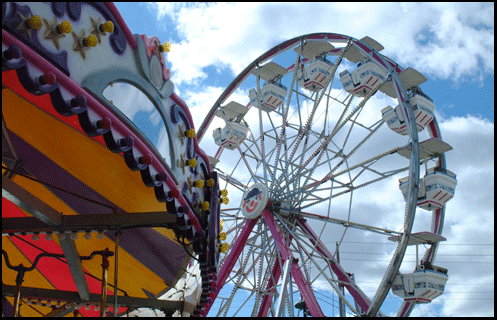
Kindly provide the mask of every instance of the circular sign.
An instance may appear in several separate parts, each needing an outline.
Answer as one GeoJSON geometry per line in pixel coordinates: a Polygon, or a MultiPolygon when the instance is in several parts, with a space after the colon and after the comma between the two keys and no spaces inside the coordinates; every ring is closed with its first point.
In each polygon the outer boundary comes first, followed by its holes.
{"type": "Polygon", "coordinates": [[[243,197],[241,205],[243,214],[246,218],[251,219],[259,217],[266,206],[268,201],[268,195],[266,187],[261,183],[255,183],[246,191],[243,197]]]}

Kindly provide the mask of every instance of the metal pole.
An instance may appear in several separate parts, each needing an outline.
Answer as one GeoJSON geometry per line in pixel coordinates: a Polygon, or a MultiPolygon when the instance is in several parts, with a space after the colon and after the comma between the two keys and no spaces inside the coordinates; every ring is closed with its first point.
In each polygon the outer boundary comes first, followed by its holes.
{"type": "Polygon", "coordinates": [[[418,254],[418,244],[416,244],[416,265],[417,267],[419,263],[418,254]]]}
{"type": "Polygon", "coordinates": [[[21,262],[16,279],[16,284],[14,300],[14,317],[19,317],[20,307],[20,292],[23,280],[25,268],[24,267],[21,262]]]}
{"type": "Polygon", "coordinates": [[[291,257],[287,259],[283,268],[284,271],[282,284],[281,288],[280,295],[277,305],[276,313],[276,317],[282,317],[283,312],[286,298],[287,288],[293,257],[292,259],[291,257]]]}
{"type": "Polygon", "coordinates": [[[118,254],[119,238],[119,234],[120,236],[121,232],[119,229],[115,234],[115,261],[114,288],[114,317],[117,317],[118,310],[117,305],[117,301],[118,297],[117,293],[118,287],[118,254]]]}
{"type": "MultiPolygon", "coordinates": [[[[339,299],[339,316],[341,317],[345,317],[345,313],[344,302],[340,296],[339,299]]],[[[337,241],[336,244],[336,255],[338,264],[340,264],[339,250],[339,246],[337,241]]],[[[339,288],[342,294],[343,296],[344,294],[344,288],[343,284],[339,283],[339,288]]]]}
{"type": "Polygon", "coordinates": [[[293,294],[292,277],[290,272],[289,279],[289,286],[288,291],[289,289],[288,301],[289,311],[290,313],[290,317],[294,317],[294,311],[293,294]]]}
{"type": "Polygon", "coordinates": [[[108,248],[106,248],[103,255],[102,256],[102,285],[101,302],[100,317],[105,317],[105,311],[107,295],[107,286],[108,270],[109,266],[108,253],[108,248]]]}

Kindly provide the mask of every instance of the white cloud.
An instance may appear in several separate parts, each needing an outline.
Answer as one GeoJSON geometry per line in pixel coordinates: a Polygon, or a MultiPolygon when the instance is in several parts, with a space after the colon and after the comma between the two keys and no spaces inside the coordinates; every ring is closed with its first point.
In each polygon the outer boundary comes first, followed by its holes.
{"type": "Polygon", "coordinates": [[[221,3],[181,4],[160,3],[148,6],[156,11],[158,19],[168,16],[173,20],[181,40],[168,55],[176,83],[207,79],[205,67],[227,68],[236,75],[247,65],[265,51],[287,39],[312,32],[335,32],[359,38],[369,35],[385,46],[384,53],[404,66],[411,66],[431,77],[436,76],[444,79],[465,80],[469,77],[482,76],[489,73],[494,74],[494,12],[492,3],[298,3],[294,4],[278,3],[221,3]]]}

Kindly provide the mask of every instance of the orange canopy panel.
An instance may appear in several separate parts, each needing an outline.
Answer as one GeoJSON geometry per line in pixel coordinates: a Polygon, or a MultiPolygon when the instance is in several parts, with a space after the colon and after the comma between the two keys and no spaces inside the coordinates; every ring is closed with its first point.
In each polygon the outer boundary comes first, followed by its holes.
{"type": "MultiPolygon", "coordinates": [[[[25,5],[5,3],[2,30],[2,188],[2,251],[2,282],[8,292],[5,315],[12,315],[15,307],[12,291],[15,287],[18,270],[12,270],[12,266],[29,267],[37,262],[35,270],[25,272],[21,289],[20,316],[41,316],[61,312],[60,303],[66,304],[84,316],[97,316],[99,312],[87,306],[96,304],[94,295],[89,301],[86,294],[101,295],[104,260],[101,255],[86,260],[94,251],[115,251],[116,232],[120,229],[118,255],[118,286],[114,289],[114,255],[108,258],[106,295],[137,298],[131,308],[143,299],[145,305],[171,288],[184,273],[194,251],[198,255],[203,271],[216,272],[218,256],[214,249],[219,240],[214,235],[219,234],[219,205],[217,201],[217,177],[195,138],[185,137],[184,132],[193,128],[191,114],[182,100],[175,95],[164,57],[165,52],[155,37],[132,35],[114,5],[110,3],[32,3],[25,5]],[[168,153],[165,157],[124,112],[105,99],[102,93],[107,86],[124,79],[145,93],[160,114],[167,133],[180,139],[170,139],[168,153]],[[191,181],[216,179],[215,187],[193,188],[191,181]],[[186,159],[194,159],[197,166],[186,166],[186,159]],[[39,258],[40,254],[60,255],[39,258]],[[203,202],[210,203],[207,210],[203,202]]],[[[117,313],[122,313],[132,309],[123,303],[117,313]]],[[[202,292],[202,301],[209,294],[202,292]]]]}

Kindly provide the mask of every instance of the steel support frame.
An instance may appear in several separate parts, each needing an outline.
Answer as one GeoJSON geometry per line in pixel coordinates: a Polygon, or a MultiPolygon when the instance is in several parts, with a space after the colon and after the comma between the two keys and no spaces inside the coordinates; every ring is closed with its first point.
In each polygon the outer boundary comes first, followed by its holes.
{"type": "Polygon", "coordinates": [[[266,288],[267,292],[262,299],[262,300],[257,317],[267,317],[269,310],[273,297],[273,295],[276,291],[276,286],[279,279],[281,275],[280,258],[276,258],[272,271],[273,277],[269,279],[266,288]]]}
{"type": "Polygon", "coordinates": [[[311,285],[306,279],[298,265],[298,260],[294,258],[292,253],[288,244],[282,235],[282,233],[270,211],[266,209],[263,211],[262,215],[268,227],[272,234],[275,241],[282,260],[286,262],[286,260],[291,259],[291,274],[297,285],[300,291],[300,292],[306,303],[312,316],[317,317],[325,317],[314,295],[311,285]]]}
{"type": "Polygon", "coordinates": [[[283,270],[284,270],[282,283],[281,287],[280,294],[277,304],[276,315],[276,317],[282,317],[287,293],[288,282],[289,282],[292,265],[292,260],[294,259],[287,259],[284,265],[283,270]]]}
{"type": "MultiPolygon", "coordinates": [[[[21,298],[58,300],[74,302],[77,304],[85,304],[89,303],[97,305],[100,305],[102,296],[101,294],[95,294],[91,293],[88,300],[82,300],[77,292],[51,289],[47,289],[28,287],[22,287],[21,298]]],[[[161,300],[123,296],[119,296],[119,305],[134,308],[150,308],[162,310],[163,309],[174,312],[183,309],[184,301],[179,301],[161,300]]],[[[15,286],[2,284],[2,296],[13,296],[15,291],[15,286]]],[[[110,295],[106,297],[106,304],[112,305],[114,301],[114,297],[110,295]]]]}
{"type": "MultiPolygon", "coordinates": [[[[38,198],[8,178],[2,175],[2,197],[6,198],[13,203],[33,215],[35,217],[17,218],[2,218],[2,234],[4,234],[4,228],[8,227],[10,222],[16,221],[18,227],[23,228],[22,224],[27,222],[26,218],[33,223],[39,223],[49,229],[55,228],[62,223],[63,218],[61,214],[38,198]]],[[[81,263],[80,257],[73,239],[67,238],[64,240],[60,240],[60,244],[65,256],[72,276],[78,291],[79,295],[82,300],[87,300],[90,295],[90,291],[81,263]]],[[[25,227],[31,227],[31,224],[26,224],[25,227]]]]}
{"type": "Polygon", "coordinates": [[[68,215],[60,217],[60,221],[58,225],[47,224],[36,217],[26,217],[2,218],[2,235],[6,235],[14,233],[26,233],[67,232],[75,232],[83,230],[121,230],[133,228],[142,228],[165,227],[176,222],[176,216],[164,211],[157,212],[144,212],[105,214],[68,215]]]}
{"type": "Polygon", "coordinates": [[[348,275],[346,272],[338,263],[333,257],[333,256],[322,242],[316,235],[307,223],[306,220],[298,216],[297,218],[303,229],[306,232],[311,236],[311,241],[316,246],[316,250],[322,255],[329,259],[331,268],[337,277],[347,289],[354,299],[359,305],[361,308],[362,312],[366,312],[368,309],[371,303],[370,299],[363,293],[359,290],[352,279],[348,275]]]}

